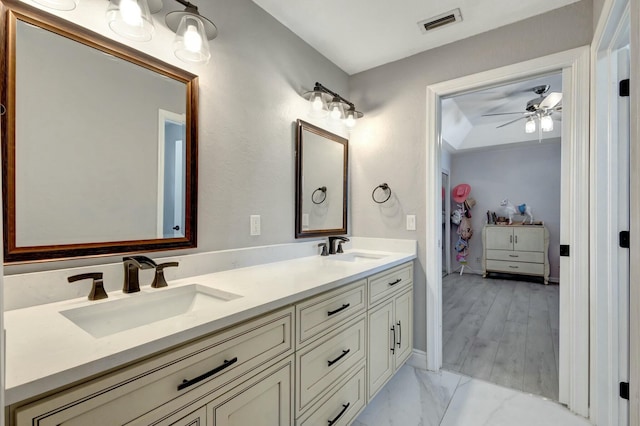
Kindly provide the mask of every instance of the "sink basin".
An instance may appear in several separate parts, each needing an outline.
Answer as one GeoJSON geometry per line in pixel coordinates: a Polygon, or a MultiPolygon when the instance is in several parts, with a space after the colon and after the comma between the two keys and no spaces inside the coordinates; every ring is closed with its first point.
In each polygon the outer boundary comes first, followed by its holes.
{"type": "Polygon", "coordinates": [[[242,296],[197,284],[191,284],[150,293],[133,294],[129,297],[62,311],[61,314],[94,337],[99,338],[180,315],[205,309],[213,309],[229,301],[242,297],[242,296]]]}
{"type": "Polygon", "coordinates": [[[351,252],[347,253],[331,255],[326,259],[347,262],[367,262],[382,259],[388,256],[383,254],[378,254],[355,252],[351,252]]]}

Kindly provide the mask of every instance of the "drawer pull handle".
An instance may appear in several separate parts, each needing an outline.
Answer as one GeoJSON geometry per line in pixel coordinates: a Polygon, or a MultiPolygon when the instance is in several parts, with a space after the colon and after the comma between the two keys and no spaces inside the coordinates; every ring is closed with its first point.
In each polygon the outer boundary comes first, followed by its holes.
{"type": "Polygon", "coordinates": [[[331,426],[337,422],[340,418],[346,411],[349,408],[350,404],[351,403],[346,403],[348,404],[343,404],[341,412],[332,420],[328,420],[328,426],[331,426]]]}
{"type": "Polygon", "coordinates": [[[346,303],[348,304],[344,304],[339,308],[335,310],[327,312],[328,316],[331,316],[344,310],[350,307],[350,303],[346,303]]]}
{"type": "Polygon", "coordinates": [[[224,360],[223,364],[195,378],[190,380],[185,379],[179,386],[178,384],[177,390],[179,391],[186,388],[191,386],[229,367],[237,362],[239,358],[235,357],[230,360],[224,360]]]}
{"type": "Polygon", "coordinates": [[[403,279],[399,278],[393,282],[387,284],[390,286],[396,285],[397,284],[401,282],[402,280],[403,279]]]}
{"type": "Polygon", "coordinates": [[[396,333],[395,328],[393,325],[390,330],[393,332],[393,343],[391,348],[390,349],[393,355],[394,354],[395,354],[396,337],[396,333]]]}
{"type": "Polygon", "coordinates": [[[520,257],[518,256],[520,255],[510,254],[509,257],[516,258],[520,257]]]}
{"type": "Polygon", "coordinates": [[[518,266],[510,265],[508,266],[513,269],[518,269],[519,267],[518,266]]]}
{"type": "Polygon", "coordinates": [[[401,321],[398,321],[397,324],[398,328],[399,336],[398,340],[397,345],[400,349],[401,345],[402,336],[401,327],[401,321]]]}
{"type": "Polygon", "coordinates": [[[350,352],[350,349],[346,349],[348,350],[343,350],[341,355],[339,355],[336,359],[327,361],[329,367],[336,363],[350,352]]]}

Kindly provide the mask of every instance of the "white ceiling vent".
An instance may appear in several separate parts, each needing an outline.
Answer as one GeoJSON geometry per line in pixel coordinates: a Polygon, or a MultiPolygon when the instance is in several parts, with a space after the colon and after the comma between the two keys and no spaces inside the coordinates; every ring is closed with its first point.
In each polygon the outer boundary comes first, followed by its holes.
{"type": "Polygon", "coordinates": [[[462,16],[459,8],[455,9],[431,18],[418,22],[418,25],[422,33],[426,33],[429,31],[448,25],[462,21],[462,16]]]}

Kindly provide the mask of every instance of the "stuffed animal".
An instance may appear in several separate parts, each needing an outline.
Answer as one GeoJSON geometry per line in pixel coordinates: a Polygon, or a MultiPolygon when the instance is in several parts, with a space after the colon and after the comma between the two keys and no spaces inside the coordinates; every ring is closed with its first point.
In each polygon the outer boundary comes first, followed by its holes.
{"type": "MultiPolygon", "coordinates": [[[[504,208],[510,222],[508,222],[511,226],[512,222],[513,215],[520,215],[527,216],[529,220],[530,224],[533,224],[533,216],[531,208],[525,203],[521,204],[516,207],[506,198],[501,201],[500,205],[504,208]]],[[[522,223],[526,222],[526,220],[522,223]]]]}

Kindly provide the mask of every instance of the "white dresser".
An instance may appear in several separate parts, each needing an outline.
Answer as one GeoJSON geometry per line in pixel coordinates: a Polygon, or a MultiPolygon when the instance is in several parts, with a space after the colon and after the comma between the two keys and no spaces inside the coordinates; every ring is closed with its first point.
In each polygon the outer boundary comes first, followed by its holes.
{"type": "Polygon", "coordinates": [[[548,257],[549,235],[547,228],[543,226],[532,226],[518,225],[514,226],[492,225],[485,225],[482,232],[483,250],[482,269],[484,278],[491,272],[537,276],[543,277],[544,284],[548,284],[549,276],[549,264],[548,257]]]}

